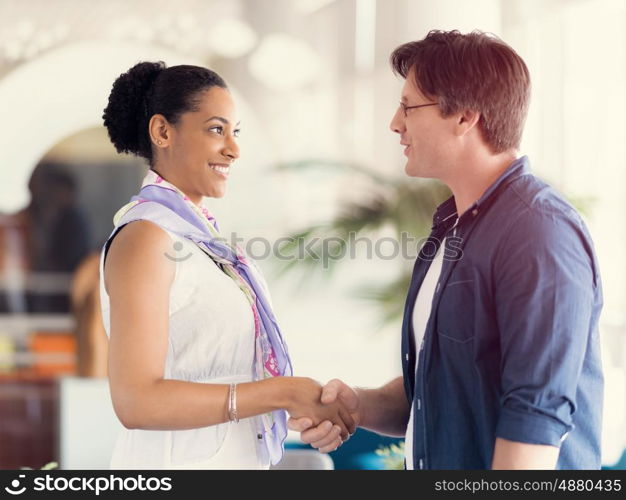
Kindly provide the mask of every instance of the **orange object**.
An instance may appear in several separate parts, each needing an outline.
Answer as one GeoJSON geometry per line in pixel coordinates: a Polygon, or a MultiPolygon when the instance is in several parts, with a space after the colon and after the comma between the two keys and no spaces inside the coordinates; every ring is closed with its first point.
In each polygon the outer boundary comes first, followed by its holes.
{"type": "Polygon", "coordinates": [[[76,364],[77,345],[75,335],[71,332],[33,332],[29,337],[29,351],[33,356],[32,371],[38,375],[76,375],[76,364]]]}

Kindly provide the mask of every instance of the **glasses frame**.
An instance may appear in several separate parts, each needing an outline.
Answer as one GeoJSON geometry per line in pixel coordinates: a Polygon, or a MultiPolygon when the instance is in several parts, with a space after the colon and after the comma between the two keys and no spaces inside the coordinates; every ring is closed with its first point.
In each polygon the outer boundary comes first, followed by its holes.
{"type": "Polygon", "coordinates": [[[409,106],[406,105],[402,102],[400,102],[400,108],[402,108],[405,117],[409,116],[408,115],[408,110],[425,107],[436,105],[440,104],[437,102],[422,104],[421,105],[409,106]]]}

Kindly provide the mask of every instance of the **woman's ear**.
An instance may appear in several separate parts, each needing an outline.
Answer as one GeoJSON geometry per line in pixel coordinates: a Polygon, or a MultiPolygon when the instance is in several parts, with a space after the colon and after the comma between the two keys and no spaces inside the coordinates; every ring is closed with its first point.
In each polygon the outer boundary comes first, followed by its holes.
{"type": "Polygon", "coordinates": [[[166,118],[160,114],[156,114],[151,117],[149,124],[149,133],[152,144],[156,147],[165,147],[169,146],[170,137],[169,124],[166,118]]]}

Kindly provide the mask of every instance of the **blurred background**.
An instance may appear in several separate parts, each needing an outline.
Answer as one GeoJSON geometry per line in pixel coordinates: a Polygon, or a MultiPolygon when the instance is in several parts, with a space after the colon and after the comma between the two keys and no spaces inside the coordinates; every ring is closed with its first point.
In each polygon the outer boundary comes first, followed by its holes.
{"type": "MultiPolygon", "coordinates": [[[[112,412],[106,379],[106,337],[100,320],[98,288],[98,252],[113,228],[112,215],[137,191],[147,167],[134,157],[116,155],[100,119],[114,78],[141,60],[204,65],[222,74],[235,95],[242,118],[241,155],[231,176],[225,199],[207,200],[224,230],[254,243],[250,248],[269,280],[276,312],[288,341],[297,374],[325,381],[336,376],[358,386],[378,386],[401,373],[399,341],[402,308],[411,261],[380,245],[378,256],[368,256],[366,249],[324,265],[306,259],[288,263],[272,258],[263,246],[288,235],[343,236],[351,231],[370,241],[392,242],[403,230],[418,237],[427,234],[434,207],[448,195],[445,188],[433,182],[405,178],[402,150],[388,125],[396,109],[402,82],[391,73],[387,57],[398,44],[424,37],[430,29],[484,30],[499,35],[527,61],[533,81],[533,95],[521,153],[529,155],[535,173],[558,188],[583,214],[594,238],[602,272],[605,301],[601,324],[606,383],[602,460],[606,468],[625,468],[626,328],[626,149],[626,0],[341,0],[106,0],[0,0],[0,468],[41,467],[52,460],[69,469],[106,468],[119,423],[112,412]]],[[[379,446],[397,442],[361,432],[333,456],[335,468],[382,468],[394,461],[372,453],[379,446]]]]}

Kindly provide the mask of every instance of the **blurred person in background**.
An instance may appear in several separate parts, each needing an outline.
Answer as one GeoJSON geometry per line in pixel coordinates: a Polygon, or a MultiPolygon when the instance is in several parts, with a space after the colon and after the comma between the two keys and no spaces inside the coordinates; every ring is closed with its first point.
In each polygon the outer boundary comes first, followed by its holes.
{"type": "Polygon", "coordinates": [[[114,219],[115,228],[102,250],[100,267],[102,316],[109,341],[108,373],[114,410],[125,428],[116,443],[111,462],[111,468],[190,469],[267,468],[281,459],[287,431],[286,411],[295,416],[309,416],[316,424],[327,419],[339,426],[345,439],[354,429],[353,421],[341,402],[321,405],[321,385],[309,378],[292,376],[291,362],[271,306],[269,295],[260,272],[239,248],[231,246],[220,236],[218,224],[202,201],[204,197],[222,198],[238,155],[239,120],[233,98],[221,76],[206,68],[186,65],[166,67],[165,63],[141,62],[115,80],[103,118],[111,140],[118,152],[132,153],[147,160],[150,166],[138,195],[118,211],[114,219]]]}
{"type": "Polygon", "coordinates": [[[100,277],[99,272],[100,252],[92,252],[80,262],[73,276],[71,286],[71,309],[74,317],[77,346],[77,375],[83,377],[103,378],[107,376],[108,342],[104,328],[100,306],[100,277]]]}
{"type": "Polygon", "coordinates": [[[75,177],[61,165],[43,160],[35,168],[29,180],[30,201],[27,207],[17,213],[4,216],[0,222],[0,268],[9,279],[3,290],[4,298],[0,297],[0,310],[15,313],[64,313],[70,310],[67,283],[60,281],[54,282],[55,278],[65,273],[69,276],[88,253],[90,233],[87,219],[77,200],[77,189],[75,177]],[[16,277],[11,284],[11,276],[16,277]]]}
{"type": "Polygon", "coordinates": [[[31,266],[34,271],[57,271],[72,272],[89,250],[89,227],[86,216],[78,205],[76,197],[77,188],[75,177],[59,165],[51,163],[41,163],[35,169],[28,184],[32,200],[26,210],[32,223],[31,228],[31,266]]]}
{"type": "MultiPolygon", "coordinates": [[[[528,157],[517,156],[530,97],[530,77],[525,63],[515,51],[495,36],[477,32],[466,34],[433,30],[422,40],[401,45],[391,54],[392,69],[405,79],[400,104],[391,122],[391,130],[398,134],[407,159],[405,171],[408,176],[440,179],[454,195],[437,208],[429,241],[419,251],[406,303],[402,332],[402,376],[377,389],[352,388],[335,378],[324,387],[323,402],[343,401],[356,417],[357,425],[380,433],[405,437],[406,469],[599,469],[601,464],[600,438],[603,401],[603,384],[598,327],[602,296],[600,277],[592,240],[580,216],[562,196],[531,173],[528,157]]],[[[327,421],[317,426],[307,418],[292,419],[289,426],[302,432],[302,440],[325,452],[341,446],[340,430],[327,421]]]]}

